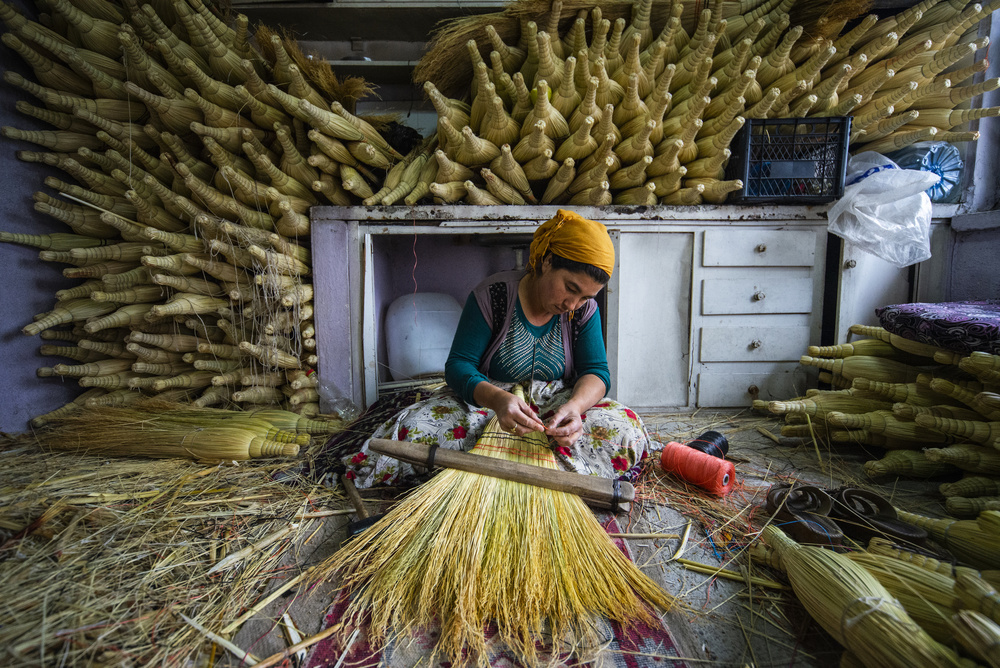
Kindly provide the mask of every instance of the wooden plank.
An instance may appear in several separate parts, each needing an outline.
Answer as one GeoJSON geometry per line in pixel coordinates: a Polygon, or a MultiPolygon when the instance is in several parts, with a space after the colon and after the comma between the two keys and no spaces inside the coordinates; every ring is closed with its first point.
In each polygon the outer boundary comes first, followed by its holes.
{"type": "MultiPolygon", "coordinates": [[[[347,237],[349,225],[341,219],[316,228],[313,232],[313,247],[316,257],[323,257],[323,271],[316,273],[313,280],[315,291],[314,298],[317,348],[320,377],[332,383],[357,401],[361,398],[353,393],[355,381],[352,361],[350,313],[343,306],[349,302],[351,287],[347,237]]],[[[322,410],[329,410],[324,399],[322,410]]]]}
{"type": "Polygon", "coordinates": [[[702,315],[747,314],[792,313],[810,313],[813,309],[813,281],[809,278],[788,278],[783,275],[756,272],[746,278],[718,279],[707,279],[703,280],[702,303],[702,315]]]}
{"type": "Polygon", "coordinates": [[[807,326],[785,327],[705,327],[701,329],[700,362],[746,362],[769,361],[797,361],[805,352],[810,342],[810,328],[807,326]]]}
{"type": "MultiPolygon", "coordinates": [[[[548,469],[538,465],[517,462],[434,446],[433,453],[433,466],[445,467],[579,495],[589,505],[615,510],[622,504],[634,500],[634,489],[631,483],[555,469],[548,469]]],[[[432,455],[431,445],[420,443],[373,438],[369,442],[369,450],[418,465],[426,465],[432,455]]]]}
{"type": "Polygon", "coordinates": [[[815,250],[816,244],[815,233],[810,231],[772,230],[730,230],[714,229],[704,231],[703,267],[726,266],[813,266],[815,262],[815,250]]]}

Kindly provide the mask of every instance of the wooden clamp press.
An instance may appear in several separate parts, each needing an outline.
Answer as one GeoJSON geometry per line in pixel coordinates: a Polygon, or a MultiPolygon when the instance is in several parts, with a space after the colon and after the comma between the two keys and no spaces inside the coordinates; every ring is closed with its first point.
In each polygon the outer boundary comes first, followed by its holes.
{"type": "Polygon", "coordinates": [[[368,450],[420,466],[451,468],[517,482],[522,482],[544,488],[576,494],[592,507],[619,512],[629,512],[631,503],[635,496],[634,488],[630,482],[585,475],[499,459],[418,443],[371,438],[368,450]]]}

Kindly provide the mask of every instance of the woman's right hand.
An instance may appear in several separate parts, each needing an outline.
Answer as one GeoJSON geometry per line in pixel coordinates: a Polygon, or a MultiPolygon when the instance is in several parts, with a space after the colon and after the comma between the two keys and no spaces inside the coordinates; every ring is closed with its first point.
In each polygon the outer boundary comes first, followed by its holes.
{"type": "Polygon", "coordinates": [[[545,425],[528,404],[522,399],[506,391],[505,396],[498,407],[494,409],[501,428],[508,432],[520,435],[535,431],[545,431],[545,425]]]}
{"type": "Polygon", "coordinates": [[[483,382],[478,385],[475,391],[477,395],[481,393],[486,396],[476,397],[479,403],[495,412],[501,429],[512,434],[522,435],[535,431],[545,432],[545,425],[530,406],[522,399],[491,384],[483,382]]]}

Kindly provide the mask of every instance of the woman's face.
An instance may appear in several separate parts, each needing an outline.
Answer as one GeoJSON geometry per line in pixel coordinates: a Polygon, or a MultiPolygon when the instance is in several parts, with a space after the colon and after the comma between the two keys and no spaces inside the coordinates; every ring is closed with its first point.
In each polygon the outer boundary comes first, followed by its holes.
{"type": "Polygon", "coordinates": [[[587,299],[595,297],[604,285],[582,272],[572,271],[565,269],[552,269],[550,257],[546,257],[542,266],[542,271],[538,283],[538,296],[540,304],[546,312],[557,315],[581,308],[587,299]]]}

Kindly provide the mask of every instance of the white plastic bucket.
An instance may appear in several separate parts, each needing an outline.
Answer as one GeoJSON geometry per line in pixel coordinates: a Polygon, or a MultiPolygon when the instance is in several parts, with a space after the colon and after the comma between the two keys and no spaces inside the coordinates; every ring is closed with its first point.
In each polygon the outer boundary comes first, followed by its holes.
{"type": "Polygon", "coordinates": [[[445,365],[463,308],[452,296],[439,293],[415,293],[402,296],[393,301],[388,310],[385,322],[385,333],[389,371],[393,380],[401,380],[443,373],[445,365]]]}

